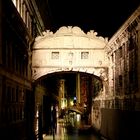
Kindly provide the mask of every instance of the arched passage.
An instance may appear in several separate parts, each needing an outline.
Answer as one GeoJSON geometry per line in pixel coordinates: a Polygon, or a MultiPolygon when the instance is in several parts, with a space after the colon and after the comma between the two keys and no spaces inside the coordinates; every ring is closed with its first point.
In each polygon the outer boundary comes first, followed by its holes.
{"type": "Polygon", "coordinates": [[[46,74],[55,72],[64,71],[76,71],[85,72],[99,76],[101,76],[103,72],[107,76],[108,60],[106,56],[105,49],[104,49],[107,43],[107,39],[99,36],[97,36],[97,32],[91,31],[86,34],[78,27],[73,27],[69,26],[67,27],[62,27],[55,33],[53,33],[49,31],[44,32],[43,35],[36,38],[32,51],[32,60],[33,80],[35,80],[46,74]]]}
{"type": "MultiPolygon", "coordinates": [[[[70,74],[75,73],[75,95],[77,99],[77,103],[82,107],[87,102],[86,106],[87,106],[91,123],[95,123],[98,129],[101,124],[101,119],[100,109],[102,105],[101,101],[105,99],[105,94],[108,89],[108,60],[106,56],[105,47],[107,43],[107,39],[96,35],[98,33],[92,30],[85,34],[79,27],[70,27],[72,26],[64,27],[59,28],[55,34],[50,31],[43,32],[43,35],[36,38],[34,45],[32,49],[32,77],[35,84],[37,81],[44,82],[50,75],[51,79],[54,75],[58,78],[60,74],[63,77],[62,74],[70,74]],[[93,111],[93,103],[96,107],[93,111]],[[82,96],[86,96],[86,99],[82,98],[82,96]],[[101,91],[100,85],[102,85],[102,89],[101,91]],[[88,83],[89,86],[84,86],[88,83]],[[97,114],[100,117],[96,118],[97,114]],[[98,98],[99,93],[100,94],[99,99],[98,98]],[[101,102],[98,103],[98,99],[101,102]]],[[[47,95],[47,102],[50,101],[50,107],[52,102],[57,101],[59,110],[60,110],[64,101],[69,102],[65,95],[68,90],[64,89],[68,86],[65,86],[65,78],[61,78],[59,80],[59,85],[57,82],[56,88],[49,86],[50,90],[44,89],[44,92],[38,83],[36,86],[36,90],[37,96],[36,94],[37,99],[36,103],[43,101],[45,100],[41,98],[40,93],[43,94],[42,98],[46,98],[47,95]],[[53,90],[59,88],[55,91],[53,90]]]]}
{"type": "MultiPolygon", "coordinates": [[[[95,75],[83,72],[75,71],[60,71],[62,72],[57,72],[49,74],[46,75],[41,77],[34,82],[35,86],[35,100],[36,106],[41,106],[43,122],[44,128],[48,128],[46,127],[48,126],[50,121],[46,121],[50,119],[50,115],[51,107],[54,103],[58,108],[58,116],[60,116],[63,109],[72,108],[74,104],[71,104],[72,102],[74,103],[74,99],[76,96],[76,105],[74,108],[82,112],[85,107],[87,108],[88,119],[88,123],[92,124],[94,120],[94,117],[93,117],[96,112],[100,113],[100,109],[98,105],[93,111],[94,99],[99,95],[97,94],[104,95],[105,92],[104,83],[103,79],[95,75]]],[[[100,115],[97,121],[98,125],[100,125],[101,121],[101,114],[97,114],[100,115]]]]}

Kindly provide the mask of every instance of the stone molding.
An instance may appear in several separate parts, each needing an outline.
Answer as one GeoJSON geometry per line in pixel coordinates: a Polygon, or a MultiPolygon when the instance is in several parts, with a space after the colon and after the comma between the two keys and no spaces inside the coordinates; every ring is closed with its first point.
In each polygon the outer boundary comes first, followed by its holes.
{"type": "Polygon", "coordinates": [[[59,37],[68,36],[72,36],[85,37],[91,39],[97,40],[98,42],[102,42],[106,44],[108,42],[108,38],[106,38],[108,37],[104,38],[101,36],[97,36],[97,32],[93,31],[95,30],[90,30],[90,31],[86,33],[77,26],[71,27],[73,26],[64,26],[60,27],[54,34],[52,31],[48,30],[44,31],[41,36],[36,37],[35,42],[35,44],[47,39],[59,37]]]}
{"type": "Polygon", "coordinates": [[[132,26],[136,29],[134,30],[139,30],[140,13],[140,5],[134,12],[125,22],[112,37],[108,42],[108,43],[105,48],[107,53],[110,53],[117,49],[118,49],[119,45],[120,46],[129,39],[130,36],[133,32],[128,29],[131,25],[132,26]],[[133,25],[136,21],[137,25],[133,25]]]}

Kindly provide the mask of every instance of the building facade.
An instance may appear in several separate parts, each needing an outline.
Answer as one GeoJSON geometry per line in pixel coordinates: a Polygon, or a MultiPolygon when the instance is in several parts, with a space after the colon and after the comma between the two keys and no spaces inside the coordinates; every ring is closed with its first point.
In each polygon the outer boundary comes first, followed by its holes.
{"type": "MultiPolygon", "coordinates": [[[[77,105],[79,105],[84,108],[85,104],[87,106],[89,115],[91,112],[91,102],[92,100],[91,95],[97,94],[98,89],[101,89],[101,85],[99,81],[103,80],[103,84],[102,92],[104,96],[107,91],[107,84],[108,62],[107,56],[105,51],[105,47],[108,43],[108,39],[97,35],[97,32],[92,30],[85,34],[79,27],[75,26],[74,27],[70,26],[62,26],[54,33],[48,30],[43,32],[40,36],[36,37],[32,51],[32,63],[33,79],[35,83],[37,80],[53,73],[57,73],[70,72],[76,73],[76,86],[75,88],[77,105]],[[92,93],[92,91],[95,92],[97,93],[92,93]]],[[[61,112],[61,107],[65,99],[68,100],[63,96],[65,87],[61,86],[58,88],[63,89],[61,92],[59,90],[59,102],[59,112],[61,112]]],[[[37,94],[41,95],[39,92],[37,94]]],[[[89,121],[90,123],[90,118],[89,121]]]]}
{"type": "Polygon", "coordinates": [[[43,23],[37,11],[37,7],[34,1],[22,0],[5,0],[7,1],[2,0],[0,3],[0,139],[10,139],[19,140],[32,139],[33,134],[34,100],[34,96],[32,86],[31,55],[31,51],[32,45],[36,36],[40,35],[44,28],[43,23]]]}
{"type": "Polygon", "coordinates": [[[138,8],[118,30],[112,37],[109,41],[106,47],[106,52],[108,57],[109,63],[108,67],[109,69],[108,80],[108,84],[109,90],[104,97],[100,94],[94,99],[93,108],[93,118],[94,126],[98,126],[97,127],[103,135],[113,140],[135,139],[139,134],[138,130],[140,129],[140,122],[139,120],[140,114],[140,60],[140,8],[139,6],[138,8]]]}
{"type": "MultiPolygon", "coordinates": [[[[118,30],[112,37],[109,41],[101,37],[97,37],[97,32],[91,31],[86,34],[82,32],[80,28],[76,27],[61,27],[55,34],[49,31],[43,32],[43,35],[36,38],[33,50],[33,55],[32,59],[33,65],[33,79],[35,80],[44,75],[55,72],[68,71],[79,71],[92,74],[94,73],[97,76],[101,78],[103,87],[96,91],[94,91],[96,96],[92,97],[92,101],[91,114],[90,118],[91,120],[91,124],[104,136],[114,140],[127,139],[131,139],[137,136],[138,132],[136,128],[139,128],[139,123],[140,99],[139,95],[140,95],[139,85],[140,75],[139,70],[140,72],[139,59],[140,61],[139,52],[140,52],[139,47],[140,42],[139,37],[139,26],[140,8],[138,8],[118,30]],[[97,68],[102,68],[102,66],[106,66],[107,69],[99,69],[99,73],[97,68]],[[125,116],[127,119],[124,120],[125,116]],[[100,41],[105,43],[100,43],[100,41]]],[[[77,90],[80,94],[84,91],[77,90]]],[[[94,88],[98,87],[98,83],[94,88]]],[[[95,85],[94,81],[92,85],[95,85]]]]}

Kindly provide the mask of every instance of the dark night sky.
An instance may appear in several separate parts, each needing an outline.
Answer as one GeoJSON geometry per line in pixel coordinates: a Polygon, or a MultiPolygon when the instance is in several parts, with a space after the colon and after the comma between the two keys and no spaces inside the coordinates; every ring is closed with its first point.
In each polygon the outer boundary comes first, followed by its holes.
{"type": "MultiPolygon", "coordinates": [[[[140,4],[139,0],[48,0],[50,12],[51,20],[52,18],[51,27],[51,31],[55,32],[57,30],[62,26],[79,26],[85,33],[90,30],[94,30],[99,33],[97,34],[104,37],[111,37],[118,29],[124,22],[134,11],[138,6],[140,4]]],[[[46,0],[41,0],[44,1],[46,0]]]]}

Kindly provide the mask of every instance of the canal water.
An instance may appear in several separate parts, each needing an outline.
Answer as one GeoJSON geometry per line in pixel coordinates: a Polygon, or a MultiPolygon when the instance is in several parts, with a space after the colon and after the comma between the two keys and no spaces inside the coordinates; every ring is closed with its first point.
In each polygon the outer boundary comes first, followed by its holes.
{"type": "Polygon", "coordinates": [[[51,135],[47,135],[43,136],[43,140],[100,140],[102,139],[97,136],[98,135],[90,134],[92,135],[86,134],[66,134],[62,135],[54,135],[56,136],[51,135]]]}
{"type": "Polygon", "coordinates": [[[89,133],[88,134],[88,130],[83,131],[79,133],[78,129],[74,129],[68,132],[68,131],[64,125],[65,124],[59,123],[57,125],[57,131],[55,135],[50,135],[44,134],[43,136],[43,140],[101,140],[101,137],[100,139],[97,135],[89,133]]]}

